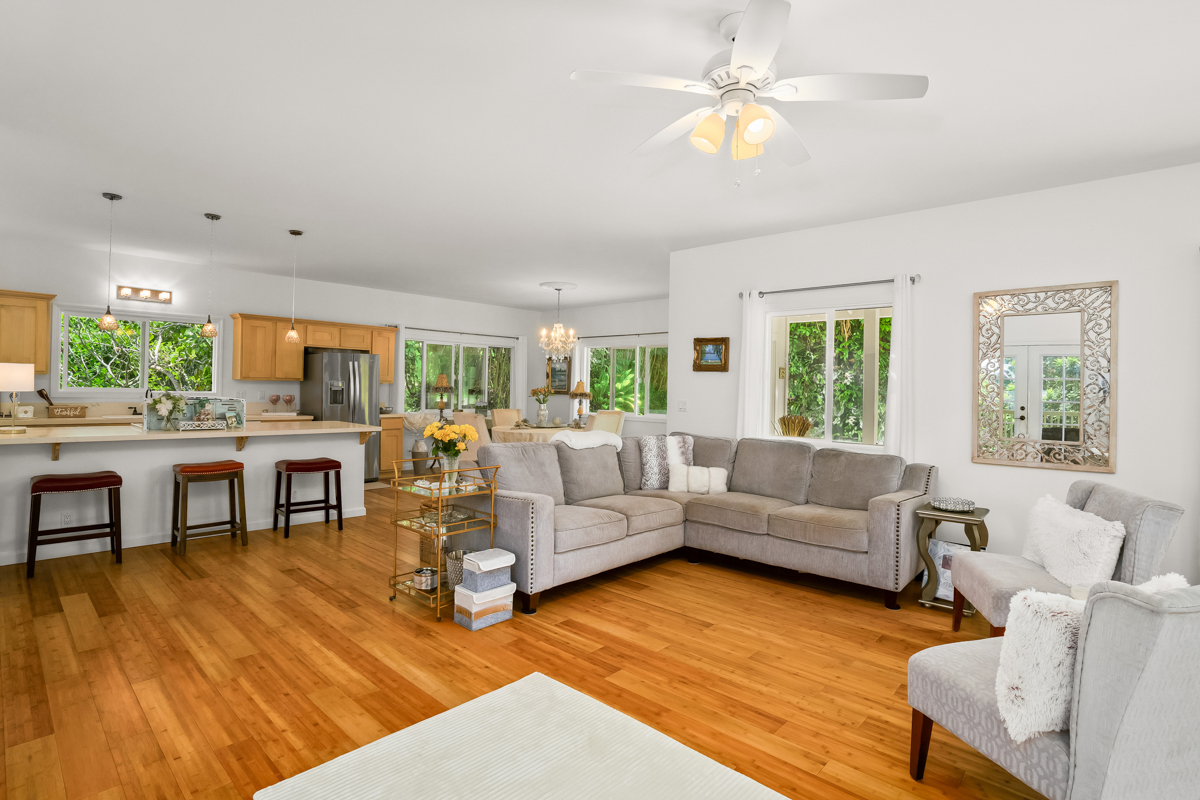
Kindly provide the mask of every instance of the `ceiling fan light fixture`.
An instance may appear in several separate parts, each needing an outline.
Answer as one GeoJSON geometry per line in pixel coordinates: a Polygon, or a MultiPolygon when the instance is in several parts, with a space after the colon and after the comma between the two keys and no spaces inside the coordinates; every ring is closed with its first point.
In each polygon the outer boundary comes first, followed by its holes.
{"type": "Polygon", "coordinates": [[[690,137],[691,144],[706,154],[717,154],[723,142],[725,133],[725,121],[718,113],[711,113],[702,120],[695,128],[690,137]]]}
{"type": "Polygon", "coordinates": [[[747,145],[760,145],[767,141],[775,132],[775,123],[765,108],[756,104],[746,104],[738,116],[737,134],[747,145]]]}

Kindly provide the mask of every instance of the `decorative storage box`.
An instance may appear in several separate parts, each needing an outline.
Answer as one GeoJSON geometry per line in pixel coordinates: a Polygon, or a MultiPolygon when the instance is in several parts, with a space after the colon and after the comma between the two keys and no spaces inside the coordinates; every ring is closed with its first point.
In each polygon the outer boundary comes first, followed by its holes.
{"type": "Polygon", "coordinates": [[[486,592],[471,592],[461,585],[455,588],[455,622],[472,632],[512,618],[513,595],[516,589],[516,584],[511,582],[486,592]]]}
{"type": "Polygon", "coordinates": [[[515,554],[501,549],[492,549],[468,554],[463,559],[462,585],[470,592],[486,592],[507,584],[511,581],[511,568],[515,561],[515,554]]]}
{"type": "MultiPolygon", "coordinates": [[[[244,427],[246,422],[246,401],[238,398],[185,397],[185,409],[172,417],[170,429],[183,431],[192,430],[221,430],[244,427]],[[207,412],[211,412],[211,420],[206,420],[207,412]]],[[[146,402],[143,418],[143,429],[150,431],[168,429],[162,416],[158,412],[154,405],[155,399],[146,402]]]]}

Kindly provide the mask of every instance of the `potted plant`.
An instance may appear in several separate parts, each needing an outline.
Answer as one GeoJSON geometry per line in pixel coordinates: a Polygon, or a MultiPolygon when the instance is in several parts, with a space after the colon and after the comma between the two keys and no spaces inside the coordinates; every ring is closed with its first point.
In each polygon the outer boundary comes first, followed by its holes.
{"type": "Polygon", "coordinates": [[[539,405],[538,412],[538,425],[543,427],[546,423],[548,414],[546,405],[553,394],[549,386],[541,386],[531,390],[530,395],[539,405]]]}
{"type": "Polygon", "coordinates": [[[441,421],[436,421],[426,426],[423,436],[433,438],[432,454],[440,459],[443,472],[457,470],[461,455],[467,448],[467,443],[478,441],[478,434],[474,426],[448,424],[441,421]]]}
{"type": "Polygon", "coordinates": [[[169,393],[165,393],[152,403],[154,407],[163,420],[162,427],[163,430],[170,430],[174,429],[174,423],[173,419],[175,415],[182,412],[186,408],[186,403],[183,397],[179,395],[173,395],[169,393]]]}

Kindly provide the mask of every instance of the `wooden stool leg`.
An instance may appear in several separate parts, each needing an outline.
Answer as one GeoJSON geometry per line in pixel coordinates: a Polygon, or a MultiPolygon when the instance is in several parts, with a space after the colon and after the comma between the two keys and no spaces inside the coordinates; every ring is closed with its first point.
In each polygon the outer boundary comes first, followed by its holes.
{"type": "Polygon", "coordinates": [[[176,547],[178,538],[177,533],[179,529],[180,509],[180,480],[178,475],[173,476],[173,499],[171,529],[171,546],[176,547]]]}
{"type": "Polygon", "coordinates": [[[340,474],[340,469],[334,472],[334,477],[336,496],[336,511],[338,527],[339,531],[343,530],[343,519],[342,494],[340,474]]]}
{"type": "Polygon", "coordinates": [[[115,561],[118,565],[122,563],[122,525],[120,491],[120,487],[112,489],[112,500],[114,511],[114,519],[115,529],[113,538],[115,545],[115,561]]]}
{"type": "Polygon", "coordinates": [[[953,600],[953,611],[952,628],[957,633],[960,629],[964,611],[965,597],[959,590],[955,589],[953,600]]]}
{"type": "Polygon", "coordinates": [[[248,546],[248,539],[247,526],[248,528],[244,483],[244,472],[239,470],[237,473],[237,490],[239,505],[239,514],[238,516],[241,542],[242,546],[248,546]]]}
{"type": "Polygon", "coordinates": [[[273,511],[272,531],[278,531],[278,520],[280,505],[280,495],[283,473],[277,469],[275,479],[275,487],[273,511]]]}
{"type": "Polygon", "coordinates": [[[180,476],[181,486],[181,496],[180,517],[177,554],[183,557],[186,553],[187,541],[188,507],[188,499],[189,485],[187,475],[180,476]]]}
{"type": "Polygon", "coordinates": [[[32,578],[34,574],[38,533],[40,521],[41,495],[35,494],[31,496],[30,517],[28,535],[27,562],[27,579],[32,578]]]}
{"type": "Polygon", "coordinates": [[[290,538],[290,521],[293,477],[290,472],[286,477],[284,505],[284,535],[285,539],[290,538]]]}
{"type": "Polygon", "coordinates": [[[227,481],[228,491],[229,521],[229,525],[231,529],[231,538],[237,538],[237,532],[236,528],[237,522],[237,507],[235,491],[235,486],[236,478],[232,477],[227,481]]]}
{"type": "Polygon", "coordinates": [[[109,488],[106,492],[107,496],[108,512],[108,522],[110,533],[110,553],[115,555],[116,551],[115,532],[114,503],[113,494],[115,489],[109,488]]]}
{"type": "Polygon", "coordinates": [[[328,525],[330,520],[329,510],[330,502],[330,489],[329,472],[323,472],[324,498],[324,524],[328,525]]]}

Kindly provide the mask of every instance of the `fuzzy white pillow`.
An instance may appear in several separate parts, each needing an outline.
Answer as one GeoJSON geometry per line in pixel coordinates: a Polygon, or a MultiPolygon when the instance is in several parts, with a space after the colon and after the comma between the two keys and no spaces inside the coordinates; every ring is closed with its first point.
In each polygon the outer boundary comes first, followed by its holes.
{"type": "MultiPolygon", "coordinates": [[[[1070,719],[1078,638],[1086,602],[1065,596],[1027,589],[1015,595],[1011,603],[995,684],[1000,715],[1012,739],[1019,744],[1040,733],[1066,730],[1070,719]]],[[[1154,578],[1136,587],[1150,593],[1188,587],[1186,579],[1179,574],[1171,573],[1154,578]]]]}
{"type": "Polygon", "coordinates": [[[1125,535],[1123,523],[1106,520],[1096,515],[1070,507],[1047,494],[1036,502],[1029,516],[1028,531],[1022,554],[1024,558],[1042,566],[1055,578],[1068,586],[1093,583],[1111,579],[1117,562],[1125,535]]]}
{"type": "Polygon", "coordinates": [[[682,492],[686,493],[688,490],[688,475],[690,467],[686,464],[680,463],[674,463],[669,465],[669,480],[667,490],[673,492],[682,492]]]}
{"type": "Polygon", "coordinates": [[[687,492],[699,494],[714,494],[726,492],[728,473],[726,469],[689,466],[685,464],[671,464],[669,468],[669,478],[668,491],[677,492],[687,492]]]}

